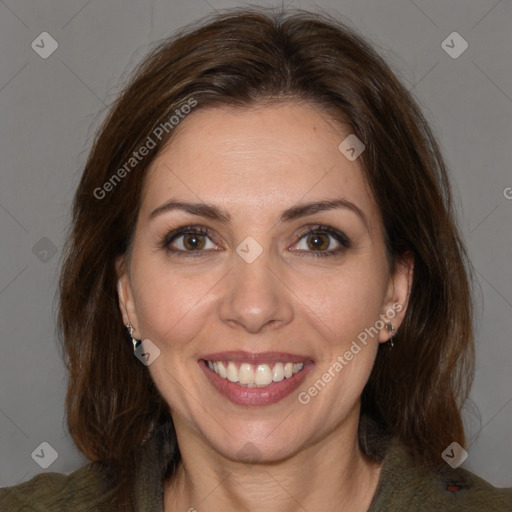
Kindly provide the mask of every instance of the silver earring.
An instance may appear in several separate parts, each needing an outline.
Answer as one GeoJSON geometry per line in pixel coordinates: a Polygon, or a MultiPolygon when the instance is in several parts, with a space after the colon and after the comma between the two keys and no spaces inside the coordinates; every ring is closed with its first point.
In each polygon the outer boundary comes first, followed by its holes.
{"type": "Polygon", "coordinates": [[[126,329],[127,328],[133,344],[133,347],[134,353],[138,347],[141,343],[141,341],[134,338],[133,335],[134,330],[130,323],[129,323],[127,324],[126,325],[126,329]]]}
{"type": "Polygon", "coordinates": [[[388,339],[388,344],[389,350],[392,350],[394,347],[394,340],[396,332],[393,324],[388,323],[385,327],[387,332],[392,334],[391,335],[391,336],[389,340],[388,339]]]}

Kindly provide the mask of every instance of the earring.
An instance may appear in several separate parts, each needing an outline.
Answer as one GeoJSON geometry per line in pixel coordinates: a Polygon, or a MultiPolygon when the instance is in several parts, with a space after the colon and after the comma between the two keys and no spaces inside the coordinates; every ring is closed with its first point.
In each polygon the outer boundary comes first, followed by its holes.
{"type": "Polygon", "coordinates": [[[141,341],[134,338],[133,335],[134,330],[130,323],[129,323],[127,324],[126,325],[126,329],[127,328],[133,344],[133,347],[134,353],[138,347],[141,343],[141,341]]]}
{"type": "Polygon", "coordinates": [[[388,323],[385,327],[387,332],[392,334],[391,335],[391,336],[389,340],[388,339],[388,344],[389,350],[392,350],[394,347],[394,340],[396,332],[393,324],[388,323]]]}

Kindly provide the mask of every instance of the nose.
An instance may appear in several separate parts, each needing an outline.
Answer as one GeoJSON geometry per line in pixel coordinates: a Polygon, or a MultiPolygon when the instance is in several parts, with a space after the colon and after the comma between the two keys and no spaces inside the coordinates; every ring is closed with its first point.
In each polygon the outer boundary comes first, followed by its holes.
{"type": "Polygon", "coordinates": [[[233,327],[241,328],[253,334],[272,328],[277,328],[290,322],[293,318],[293,307],[290,299],[292,294],[285,284],[278,276],[278,272],[270,267],[265,251],[254,262],[248,263],[238,256],[234,254],[234,267],[229,274],[225,294],[220,306],[219,313],[221,320],[233,327]]]}

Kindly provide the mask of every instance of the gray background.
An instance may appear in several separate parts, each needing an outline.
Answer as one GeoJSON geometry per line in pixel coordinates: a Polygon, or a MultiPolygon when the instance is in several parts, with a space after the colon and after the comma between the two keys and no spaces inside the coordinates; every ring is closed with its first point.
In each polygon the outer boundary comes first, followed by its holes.
{"type": "MultiPolygon", "coordinates": [[[[174,30],[216,9],[245,5],[225,0],[140,1],[136,2],[81,0],[56,1],[0,0],[0,146],[1,150],[0,227],[0,311],[2,350],[0,361],[0,486],[14,485],[42,471],[71,472],[87,462],[75,448],[65,429],[63,404],[67,377],[56,347],[54,310],[58,265],[73,194],[95,131],[126,76],[155,40],[169,36],[174,30]],[[58,42],[59,47],[47,60],[40,57],[30,45],[45,30],[58,42]],[[58,458],[44,471],[30,455],[45,440],[58,452],[58,458]]],[[[512,486],[512,343],[511,221],[512,217],[511,132],[512,106],[512,5],[508,0],[367,0],[333,1],[287,3],[314,11],[316,5],[336,16],[343,16],[373,43],[416,96],[439,139],[452,175],[462,228],[477,275],[477,373],[471,396],[481,415],[481,431],[475,415],[466,414],[470,440],[469,457],[463,465],[497,486],[512,486]],[[440,45],[455,30],[470,44],[467,50],[455,60],[440,45]]],[[[281,5],[262,2],[257,5],[281,5]]]]}

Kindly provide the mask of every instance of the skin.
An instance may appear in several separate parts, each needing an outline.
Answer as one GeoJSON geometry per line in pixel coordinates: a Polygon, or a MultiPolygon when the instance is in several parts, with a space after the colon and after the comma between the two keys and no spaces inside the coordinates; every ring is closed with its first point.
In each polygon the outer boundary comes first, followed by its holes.
{"type": "Polygon", "coordinates": [[[310,103],[288,102],[277,105],[239,110],[223,108],[199,109],[182,121],[170,143],[152,162],[145,184],[130,257],[117,260],[118,288],[124,323],[132,323],[136,339],[150,339],[162,352],[147,369],[171,409],[183,462],[164,486],[165,512],[195,508],[199,511],[253,511],[340,510],[367,511],[376,488],[381,467],[368,461],[360,451],[357,438],[361,394],[370,374],[379,345],[391,337],[383,327],[331,381],[304,406],[296,396],[311,387],[348,349],[359,333],[371,326],[395,304],[403,307],[391,321],[397,330],[406,310],[413,262],[401,262],[392,276],[386,256],[381,215],[363,177],[360,159],[349,161],[337,148],[351,128],[334,123],[310,103]],[[226,350],[242,350],[252,352],[278,351],[308,355],[316,364],[298,390],[275,404],[254,407],[234,405],[212,387],[197,362],[201,355],[226,350]],[[322,211],[284,223],[277,222],[282,211],[297,204],[341,197],[357,205],[366,217],[366,223],[354,211],[344,208],[322,211]],[[175,209],[149,219],[152,210],[170,200],[212,203],[232,215],[228,224],[175,209]],[[170,243],[182,253],[168,253],[161,242],[172,229],[188,225],[206,226],[211,230],[212,237],[198,235],[203,257],[192,257],[194,235],[181,236],[170,243]],[[331,235],[320,235],[320,251],[308,235],[301,237],[309,226],[327,225],[344,233],[351,241],[351,246],[334,256],[318,257],[316,253],[341,247],[331,235]],[[236,248],[248,235],[254,238],[264,250],[256,260],[249,264],[236,253],[236,248]],[[239,451],[252,442],[253,464],[241,462],[239,451]]]}

